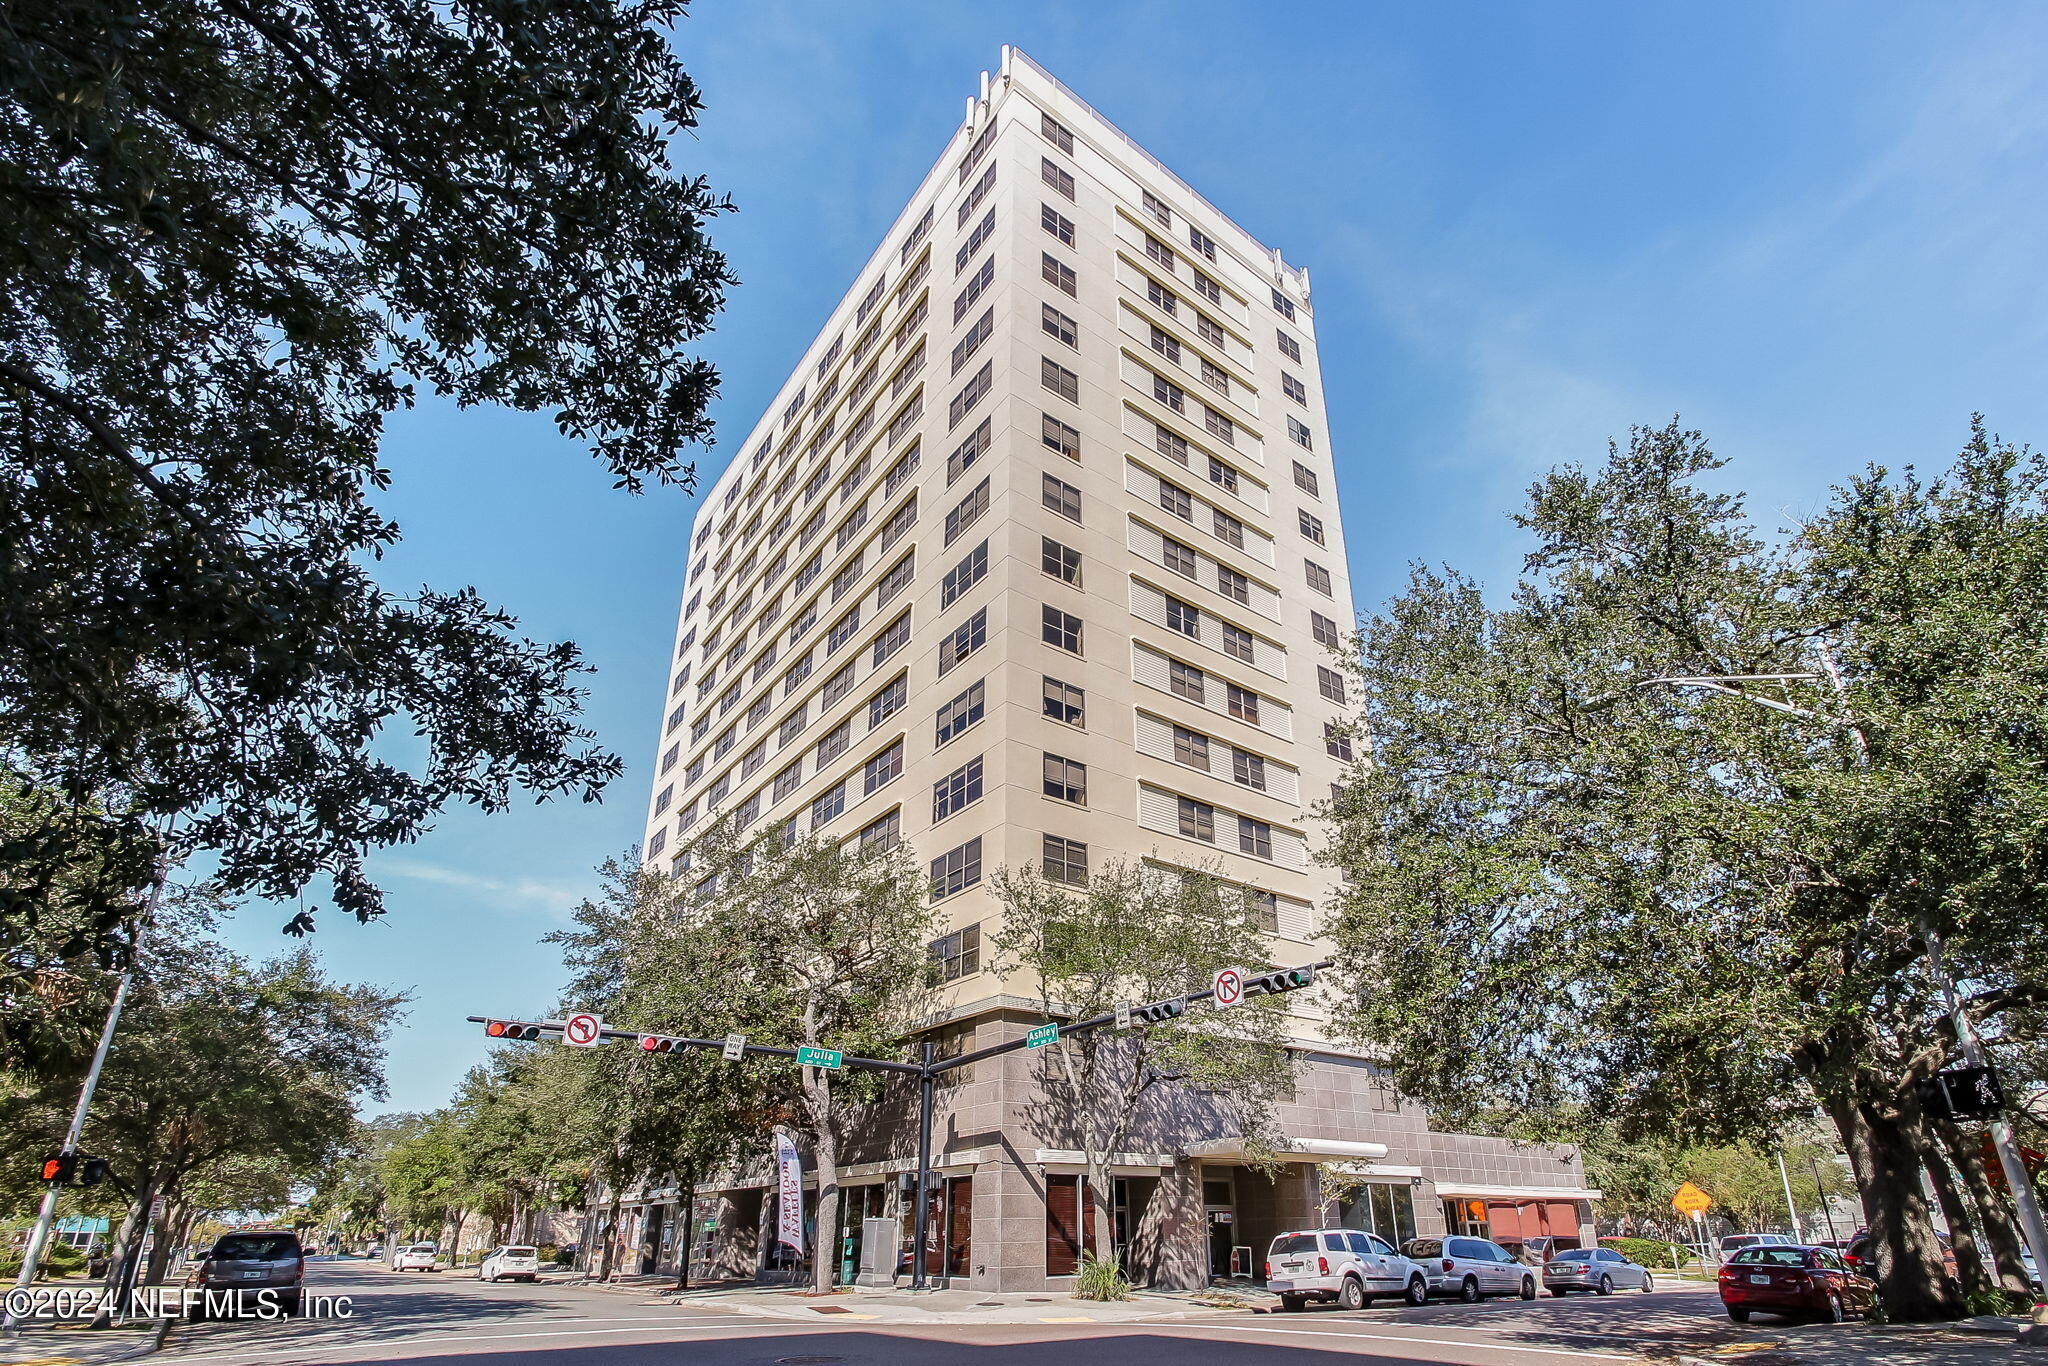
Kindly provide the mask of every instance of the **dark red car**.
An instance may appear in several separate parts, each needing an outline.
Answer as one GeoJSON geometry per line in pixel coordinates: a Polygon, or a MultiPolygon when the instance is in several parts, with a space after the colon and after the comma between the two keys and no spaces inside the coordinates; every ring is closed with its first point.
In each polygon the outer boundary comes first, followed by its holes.
{"type": "Polygon", "coordinates": [[[1731,1320],[1745,1323],[1756,1310],[1786,1316],[1809,1316],[1837,1322],[1852,1314],[1864,1314],[1876,1301],[1876,1283],[1852,1271],[1833,1249],[1808,1245],[1760,1245],[1740,1249],[1723,1265],[1719,1277],[1719,1294],[1731,1320]]]}

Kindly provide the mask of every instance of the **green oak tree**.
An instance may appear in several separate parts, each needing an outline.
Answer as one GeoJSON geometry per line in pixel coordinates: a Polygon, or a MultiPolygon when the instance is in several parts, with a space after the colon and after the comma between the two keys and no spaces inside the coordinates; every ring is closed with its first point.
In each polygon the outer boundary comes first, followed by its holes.
{"type": "Polygon", "coordinates": [[[1953,1314],[1960,1300],[1941,1264],[1919,1178],[1924,1126],[1913,1085],[1956,1056],[1955,1033],[1926,968],[1927,931],[1942,935],[1969,1014],[1984,1029],[2048,994],[2042,838],[2048,798],[2048,478],[2038,457],[1976,431],[1940,479],[1871,468],[1782,537],[1754,529],[1702,437],[1677,425],[1637,432],[1598,469],[1561,468],[1536,483],[1518,523],[1533,541],[1522,580],[1496,605],[1458,572],[1417,567],[1407,590],[1363,626],[1354,665],[1368,754],[1333,802],[1330,858],[1347,876],[1331,925],[1355,994],[1352,1028],[1389,1054],[1402,1086],[1455,1117],[1478,1097],[1535,1117],[1595,1111],[1630,1133],[1717,1144],[1770,1134],[1818,1104],[1855,1165],[1889,1311],[1903,1321],[1953,1314]]]}
{"type": "Polygon", "coordinates": [[[499,809],[518,791],[593,799],[621,767],[579,722],[581,657],[573,644],[530,641],[470,588],[389,588],[371,570],[401,534],[374,504],[391,477],[378,452],[387,417],[423,397],[547,414],[564,438],[591,451],[619,486],[688,485],[717,377],[690,349],[719,308],[731,274],[705,229],[722,204],[703,181],[677,171],[669,149],[698,119],[700,95],[670,48],[681,0],[528,0],[455,6],[416,0],[53,0],[9,10],[1,48],[0,305],[0,775],[54,799],[1,847],[0,921],[34,917],[67,878],[66,902],[105,930],[128,919],[174,816],[174,847],[210,853],[224,888],[283,900],[324,879],[342,911],[370,919],[384,907],[363,866],[371,849],[414,839],[451,803],[499,809]]]}

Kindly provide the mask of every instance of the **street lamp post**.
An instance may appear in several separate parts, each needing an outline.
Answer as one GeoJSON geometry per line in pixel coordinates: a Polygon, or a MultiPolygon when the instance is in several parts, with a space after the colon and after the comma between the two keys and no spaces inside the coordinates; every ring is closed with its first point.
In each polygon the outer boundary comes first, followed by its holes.
{"type": "MultiPolygon", "coordinates": [[[[1869,767],[1869,745],[1861,727],[1844,717],[1832,717],[1810,708],[1751,693],[1738,684],[1828,680],[1839,699],[1845,688],[1831,651],[1824,644],[1819,652],[1825,674],[1802,673],[1726,676],[1670,676],[1642,680],[1633,687],[1699,688],[1724,694],[1799,718],[1844,726],[1853,740],[1860,767],[1869,767]]],[[[2037,1267],[2048,1268],[2048,1225],[2008,1123],[2001,1112],[1990,1119],[1991,1135],[2016,1206],[2023,1234],[2037,1267]]],[[[1941,935],[1923,910],[1918,917],[1930,977],[1939,991],[1956,1036],[1958,1049],[1970,1067],[1987,1068],[1989,1063],[1979,1037],[1960,1000],[1942,958],[1941,935]]],[[[1595,702],[1609,705],[1622,694],[1611,694],[1595,702]]]]}

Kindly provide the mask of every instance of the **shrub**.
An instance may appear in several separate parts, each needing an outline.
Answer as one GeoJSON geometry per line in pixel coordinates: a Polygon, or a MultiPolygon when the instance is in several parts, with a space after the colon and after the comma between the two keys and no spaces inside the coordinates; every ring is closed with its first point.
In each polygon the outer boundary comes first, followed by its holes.
{"type": "Polygon", "coordinates": [[[1121,1269],[1119,1256],[1113,1253],[1105,1259],[1084,1252],[1082,1263],[1076,1278],[1072,1296],[1078,1299],[1101,1301],[1118,1301],[1131,1299],[1130,1284],[1121,1269]]]}
{"type": "Polygon", "coordinates": [[[1675,1253],[1682,1263],[1693,1255],[1690,1249],[1663,1240],[1635,1237],[1601,1239],[1599,1245],[1616,1251],[1629,1260],[1654,1270],[1662,1269],[1667,1271],[1672,1268],[1675,1253]]]}

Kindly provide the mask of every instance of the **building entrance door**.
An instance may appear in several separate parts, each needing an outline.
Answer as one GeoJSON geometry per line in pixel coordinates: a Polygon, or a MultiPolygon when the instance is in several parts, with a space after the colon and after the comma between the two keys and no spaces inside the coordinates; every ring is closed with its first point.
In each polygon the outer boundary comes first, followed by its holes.
{"type": "Polygon", "coordinates": [[[1219,1177],[1204,1176],[1203,1187],[1204,1208],[1209,1247],[1209,1272],[1212,1277],[1229,1278],[1232,1274],[1232,1249],[1236,1240],[1234,1182],[1227,1176],[1219,1177]]]}

